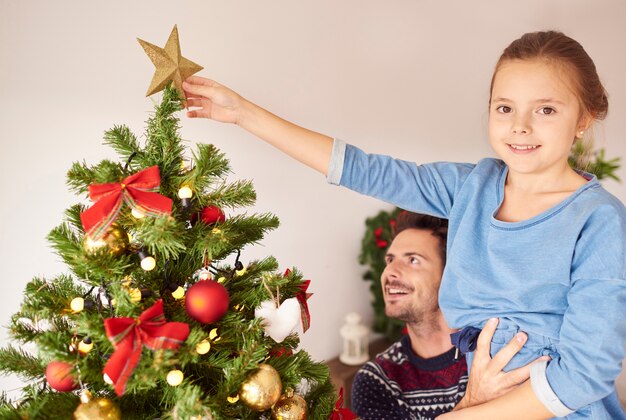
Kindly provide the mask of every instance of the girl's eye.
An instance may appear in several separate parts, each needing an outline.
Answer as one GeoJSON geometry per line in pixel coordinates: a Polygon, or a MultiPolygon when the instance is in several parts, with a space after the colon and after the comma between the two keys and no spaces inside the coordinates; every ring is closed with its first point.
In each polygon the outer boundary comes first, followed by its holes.
{"type": "Polygon", "coordinates": [[[496,108],[497,111],[501,113],[508,113],[512,112],[512,108],[508,106],[504,105],[501,105],[496,108]]]}
{"type": "Polygon", "coordinates": [[[556,112],[557,111],[553,108],[549,107],[543,107],[538,111],[543,115],[550,115],[556,112]]]}

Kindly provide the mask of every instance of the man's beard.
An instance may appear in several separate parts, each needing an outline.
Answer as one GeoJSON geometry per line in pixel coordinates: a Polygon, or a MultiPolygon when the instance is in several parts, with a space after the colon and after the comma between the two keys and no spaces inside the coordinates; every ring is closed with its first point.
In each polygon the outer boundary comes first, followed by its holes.
{"type": "Polygon", "coordinates": [[[419,307],[413,304],[400,308],[389,309],[387,306],[385,309],[385,314],[390,318],[396,319],[407,323],[417,325],[429,323],[436,319],[439,312],[439,308],[437,303],[425,305],[419,307]]]}

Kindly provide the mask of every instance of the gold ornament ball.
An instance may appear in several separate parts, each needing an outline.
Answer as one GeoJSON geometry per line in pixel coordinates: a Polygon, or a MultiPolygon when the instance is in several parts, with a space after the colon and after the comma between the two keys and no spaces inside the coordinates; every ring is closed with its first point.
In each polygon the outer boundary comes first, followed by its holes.
{"type": "Polygon", "coordinates": [[[127,233],[117,224],[112,224],[106,231],[102,238],[94,240],[88,236],[86,236],[83,242],[83,247],[86,253],[90,255],[93,255],[102,250],[108,250],[108,253],[114,256],[118,256],[125,252],[129,245],[129,238],[127,233]]]}
{"type": "Polygon", "coordinates": [[[294,393],[292,396],[283,395],[276,404],[272,407],[272,418],[278,420],[306,420],[308,417],[308,408],[305,399],[294,393]]]}
{"type": "Polygon", "coordinates": [[[81,395],[81,402],[74,412],[74,420],[122,420],[121,411],[117,405],[112,401],[106,398],[91,398],[89,393],[81,395]]]}
{"type": "Polygon", "coordinates": [[[259,369],[250,375],[241,385],[239,391],[239,395],[242,402],[251,409],[257,411],[264,411],[268,409],[278,401],[282,393],[282,384],[279,373],[271,366],[267,364],[260,364],[259,369]]]}
{"type": "Polygon", "coordinates": [[[141,301],[142,297],[141,290],[137,288],[133,288],[128,290],[130,297],[131,304],[132,303],[136,303],[140,301],[141,301]]]}

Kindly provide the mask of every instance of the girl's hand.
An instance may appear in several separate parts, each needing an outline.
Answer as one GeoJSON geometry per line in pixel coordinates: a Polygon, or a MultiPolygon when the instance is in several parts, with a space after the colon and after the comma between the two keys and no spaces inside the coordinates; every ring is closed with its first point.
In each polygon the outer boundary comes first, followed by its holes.
{"type": "Polygon", "coordinates": [[[210,119],[221,122],[239,124],[241,116],[241,112],[242,106],[245,100],[238,94],[226,87],[212,80],[196,76],[192,76],[183,81],[183,89],[186,95],[188,108],[196,108],[187,111],[188,118],[196,118],[200,117],[210,119]]]}

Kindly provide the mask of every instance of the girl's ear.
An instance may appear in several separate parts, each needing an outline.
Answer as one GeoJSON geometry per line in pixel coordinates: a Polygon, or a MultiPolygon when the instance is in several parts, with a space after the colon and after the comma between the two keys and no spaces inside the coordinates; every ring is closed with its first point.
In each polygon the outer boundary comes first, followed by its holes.
{"type": "Polygon", "coordinates": [[[594,117],[586,112],[580,117],[577,127],[577,133],[584,132],[588,130],[590,128],[594,121],[594,117]]]}

